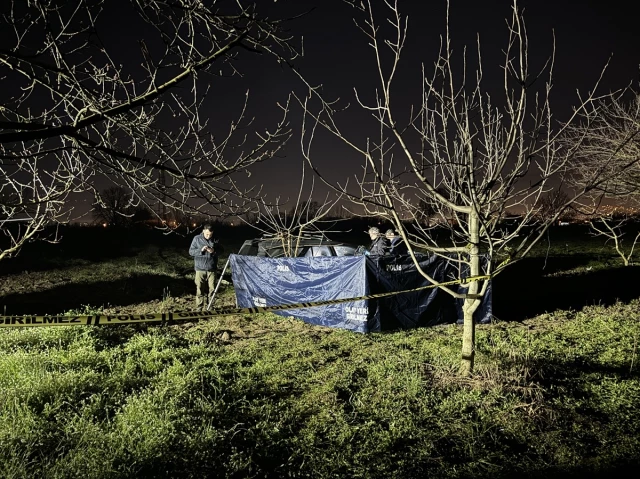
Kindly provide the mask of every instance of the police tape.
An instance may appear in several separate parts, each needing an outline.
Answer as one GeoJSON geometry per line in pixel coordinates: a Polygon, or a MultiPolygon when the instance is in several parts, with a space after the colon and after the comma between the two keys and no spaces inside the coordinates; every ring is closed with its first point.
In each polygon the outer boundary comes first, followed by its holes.
{"type": "MultiPolygon", "coordinates": [[[[462,284],[491,279],[491,275],[481,275],[404,290],[372,294],[356,297],[310,302],[268,306],[262,306],[239,308],[217,308],[206,311],[180,311],[167,313],[147,314],[81,315],[33,316],[0,316],[0,327],[26,327],[79,325],[94,326],[114,324],[158,323],[162,324],[192,320],[208,319],[213,317],[240,314],[256,314],[264,312],[280,311],[337,304],[364,300],[381,298],[445,286],[462,284]]],[[[471,297],[477,298],[477,294],[471,297]]]]}

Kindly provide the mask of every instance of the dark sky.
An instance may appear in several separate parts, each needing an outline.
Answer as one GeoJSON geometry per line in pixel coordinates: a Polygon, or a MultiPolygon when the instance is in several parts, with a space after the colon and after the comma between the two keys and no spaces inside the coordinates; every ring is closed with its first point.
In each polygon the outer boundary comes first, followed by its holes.
{"type": "MultiPolygon", "coordinates": [[[[555,31],[556,49],[554,84],[552,102],[557,120],[566,119],[576,99],[576,89],[585,92],[593,86],[609,57],[614,54],[601,85],[601,93],[621,88],[631,83],[638,84],[640,55],[637,20],[626,1],[529,0],[519,4],[524,7],[529,41],[529,58],[532,71],[542,67],[551,54],[555,31]]],[[[260,0],[259,5],[270,15],[292,16],[306,11],[310,13],[289,23],[291,34],[303,36],[305,56],[296,64],[310,83],[322,85],[327,98],[341,98],[345,104],[354,100],[353,90],[356,86],[366,99],[372,99],[377,85],[374,59],[366,38],[355,26],[352,19],[358,13],[339,0],[260,0]]],[[[213,125],[226,125],[242,105],[245,89],[250,91],[250,110],[260,128],[279,117],[276,102],[283,102],[290,91],[305,92],[292,73],[269,62],[253,59],[239,61],[239,67],[246,73],[243,78],[216,80],[208,106],[213,125]]],[[[450,25],[454,53],[461,54],[464,45],[468,46],[468,59],[475,60],[476,34],[480,35],[483,60],[484,84],[488,90],[498,93],[502,83],[500,64],[507,37],[506,19],[511,17],[511,0],[451,0],[450,25]]],[[[441,35],[444,31],[446,0],[398,0],[401,13],[409,18],[408,38],[394,93],[398,107],[397,119],[407,118],[409,105],[420,103],[421,65],[431,66],[436,59],[441,35]]],[[[258,166],[247,182],[263,181],[269,197],[294,195],[299,184],[302,159],[299,140],[301,111],[294,108],[289,119],[296,134],[282,157],[258,166]]],[[[361,160],[332,137],[320,136],[312,152],[320,168],[331,180],[342,180],[360,170],[361,160]]],[[[344,130],[358,139],[377,134],[360,111],[350,110],[336,117],[344,130]]],[[[113,31],[116,39],[123,44],[141,34],[122,22],[113,31]]],[[[377,8],[382,24],[384,9],[377,8]]],[[[326,189],[318,188],[318,194],[326,189]]]]}
{"type": "MultiPolygon", "coordinates": [[[[554,85],[551,98],[557,120],[567,119],[577,98],[576,89],[583,93],[593,87],[607,61],[613,55],[600,87],[602,93],[621,88],[633,82],[638,85],[640,58],[640,38],[633,13],[624,1],[562,1],[539,0],[523,2],[529,42],[530,71],[540,70],[552,53],[554,33],[556,46],[554,85]]],[[[372,49],[367,46],[367,39],[354,25],[352,18],[357,12],[338,1],[276,2],[284,9],[312,10],[307,16],[291,23],[291,31],[304,36],[305,56],[297,65],[312,84],[322,83],[325,94],[331,98],[339,97],[353,104],[355,86],[368,100],[374,97],[376,74],[372,49]]],[[[502,85],[502,53],[507,41],[506,19],[511,17],[511,2],[507,0],[483,2],[468,0],[451,0],[449,19],[454,53],[462,54],[464,44],[468,47],[468,58],[472,64],[476,54],[476,35],[480,35],[485,87],[494,94],[500,93],[502,85]]],[[[421,65],[431,66],[436,59],[441,35],[445,32],[446,1],[398,1],[401,12],[409,17],[408,38],[394,94],[398,106],[397,119],[407,115],[409,106],[420,102],[421,65]]],[[[323,171],[335,181],[360,170],[361,160],[331,137],[323,137],[316,143],[313,153],[323,171]]],[[[260,166],[260,178],[264,179],[271,194],[284,191],[299,183],[300,161],[299,144],[296,137],[286,152],[286,157],[260,166]]],[[[259,86],[252,93],[257,112],[267,114],[272,104],[297,86],[286,72],[266,72],[261,72],[259,86]]],[[[358,138],[376,134],[361,113],[354,110],[338,117],[343,128],[358,138]]],[[[300,111],[295,110],[290,118],[295,129],[299,130],[300,111]]],[[[246,75],[248,84],[256,79],[253,75],[246,75]]],[[[377,8],[381,19],[385,9],[377,8]]]]}

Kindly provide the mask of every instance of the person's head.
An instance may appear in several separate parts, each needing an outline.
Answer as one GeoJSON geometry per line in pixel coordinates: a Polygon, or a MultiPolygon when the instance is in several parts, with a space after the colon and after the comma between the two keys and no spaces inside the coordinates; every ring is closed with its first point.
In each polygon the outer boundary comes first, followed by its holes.
{"type": "Polygon", "coordinates": [[[202,233],[205,238],[206,239],[210,239],[213,235],[213,229],[211,225],[209,224],[205,224],[204,226],[203,224],[203,229],[202,233]]]}
{"type": "Polygon", "coordinates": [[[370,227],[367,232],[372,240],[377,238],[380,234],[380,232],[378,228],[376,227],[370,227]]]}
{"type": "Polygon", "coordinates": [[[393,240],[395,237],[395,233],[392,229],[388,229],[385,234],[386,238],[390,240],[393,240]]]}

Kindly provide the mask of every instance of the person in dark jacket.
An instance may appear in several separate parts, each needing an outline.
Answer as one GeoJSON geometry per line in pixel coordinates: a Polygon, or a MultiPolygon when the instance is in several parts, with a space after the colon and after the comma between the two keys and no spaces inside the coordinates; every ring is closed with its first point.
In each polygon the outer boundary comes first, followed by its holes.
{"type": "Polygon", "coordinates": [[[388,229],[385,234],[386,237],[389,242],[389,247],[387,253],[391,255],[400,255],[405,254],[409,251],[403,239],[400,235],[396,235],[392,229],[388,229]]]}
{"type": "Polygon", "coordinates": [[[368,249],[369,255],[384,255],[387,250],[389,246],[388,242],[384,235],[381,235],[379,229],[376,227],[370,227],[367,232],[371,238],[372,242],[368,249]]]}
{"type": "Polygon", "coordinates": [[[211,224],[204,224],[202,233],[194,237],[188,252],[194,258],[196,293],[196,309],[203,309],[210,303],[214,293],[216,274],[218,262],[218,255],[220,251],[217,240],[213,236],[213,230],[211,224]],[[205,305],[205,297],[204,293],[205,287],[208,293],[207,297],[208,301],[205,305]]]}

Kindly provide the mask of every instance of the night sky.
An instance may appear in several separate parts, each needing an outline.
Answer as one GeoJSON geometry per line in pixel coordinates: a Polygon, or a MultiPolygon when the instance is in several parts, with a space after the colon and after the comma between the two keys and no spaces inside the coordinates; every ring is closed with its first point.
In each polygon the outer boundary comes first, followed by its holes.
{"type": "MultiPolygon", "coordinates": [[[[638,83],[640,59],[639,38],[635,17],[627,3],[619,0],[601,1],[567,1],[533,0],[520,3],[525,9],[531,71],[539,69],[551,54],[554,31],[556,42],[555,70],[552,103],[557,120],[567,118],[576,99],[576,89],[585,92],[593,86],[609,57],[614,54],[600,87],[602,93],[638,83]]],[[[311,84],[323,84],[323,92],[330,100],[340,96],[344,103],[353,103],[353,88],[357,87],[365,98],[373,98],[376,76],[374,60],[366,38],[354,25],[352,18],[359,13],[339,0],[307,0],[285,1],[260,0],[260,6],[269,15],[292,16],[309,10],[304,17],[290,21],[290,33],[303,36],[305,56],[295,64],[311,84]]],[[[259,59],[247,57],[238,64],[246,76],[233,79],[217,79],[208,104],[213,125],[226,125],[241,106],[246,89],[250,90],[250,113],[256,117],[256,124],[260,129],[278,118],[277,102],[283,102],[292,89],[304,95],[304,88],[287,69],[259,59]]],[[[511,2],[507,0],[494,1],[452,0],[450,10],[450,24],[454,53],[460,54],[464,45],[468,47],[468,59],[475,60],[476,34],[480,35],[483,56],[484,86],[499,93],[502,83],[500,64],[507,37],[506,19],[511,17],[511,2]]],[[[409,34],[395,90],[397,104],[407,112],[396,113],[398,120],[406,118],[409,106],[420,102],[421,63],[431,67],[437,56],[440,35],[445,32],[445,0],[419,1],[398,0],[401,12],[409,17],[409,34]]],[[[299,183],[302,159],[299,141],[301,110],[294,108],[290,116],[290,122],[296,134],[282,157],[258,166],[246,183],[263,182],[269,197],[295,195],[299,183]]],[[[361,160],[331,137],[321,137],[312,152],[320,168],[332,180],[342,180],[360,170],[361,160]]],[[[342,127],[356,138],[377,135],[361,112],[355,107],[337,117],[342,127]]],[[[127,26],[125,21],[113,29],[114,41],[123,46],[142,34],[127,26]]],[[[381,21],[384,9],[378,8],[381,21]]],[[[317,187],[318,194],[327,190],[317,187]]]]}
{"type": "MultiPolygon", "coordinates": [[[[555,31],[556,50],[554,84],[551,98],[555,116],[560,121],[567,118],[577,97],[576,89],[584,93],[593,87],[609,57],[613,54],[599,91],[603,93],[639,83],[640,38],[632,13],[623,1],[558,1],[540,0],[523,2],[530,47],[529,52],[531,71],[541,68],[551,54],[555,31]]],[[[355,86],[370,99],[374,97],[376,74],[374,60],[366,38],[354,25],[352,18],[356,11],[339,1],[308,1],[276,2],[286,12],[312,10],[307,16],[291,23],[291,31],[304,36],[305,58],[298,62],[299,67],[311,84],[322,84],[324,93],[330,98],[340,97],[346,103],[353,103],[355,86]]],[[[466,44],[468,59],[475,60],[476,38],[479,33],[482,49],[485,88],[499,93],[502,86],[502,50],[506,44],[507,34],[505,19],[511,15],[511,1],[480,2],[469,0],[452,0],[450,10],[450,24],[454,53],[461,53],[466,44]]],[[[407,115],[409,106],[420,101],[421,78],[420,69],[423,62],[429,67],[435,61],[445,25],[445,1],[400,1],[401,11],[409,17],[409,34],[395,91],[396,104],[404,107],[407,115]]],[[[288,72],[269,68],[255,74],[249,69],[243,85],[251,89],[256,112],[267,117],[275,100],[284,98],[290,89],[302,91],[288,72]]],[[[297,136],[286,150],[286,157],[261,165],[259,178],[264,179],[267,191],[273,196],[299,182],[301,156],[297,136]]],[[[336,180],[359,171],[362,160],[328,135],[314,145],[313,154],[328,177],[336,180]]],[[[338,117],[343,128],[358,138],[376,134],[356,106],[338,117]]],[[[294,110],[290,119],[295,130],[299,131],[300,110],[294,110]]]]}

